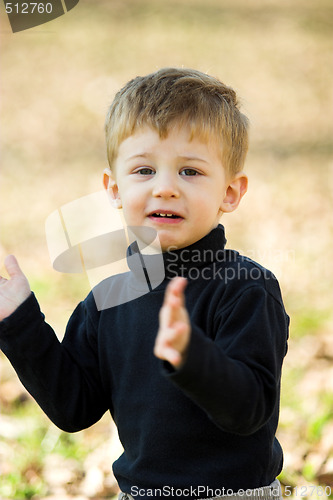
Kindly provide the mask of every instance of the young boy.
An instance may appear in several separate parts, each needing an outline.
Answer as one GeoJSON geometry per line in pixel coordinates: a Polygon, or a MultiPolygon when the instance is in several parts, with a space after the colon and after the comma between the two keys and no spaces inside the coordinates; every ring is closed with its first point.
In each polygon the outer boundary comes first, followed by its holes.
{"type": "MultiPolygon", "coordinates": [[[[162,283],[145,294],[114,307],[96,307],[95,296],[107,303],[109,294],[123,293],[140,285],[140,271],[132,265],[129,272],[107,280],[78,305],[69,321],[62,344],[46,323],[27,281],[13,256],[7,257],[6,264],[10,279],[0,278],[0,347],[10,360],[24,385],[55,424],[66,431],[74,432],[95,424],[108,409],[117,425],[124,452],[114,464],[114,472],[122,492],[118,498],[222,498],[232,495],[236,498],[280,498],[281,493],[277,476],[282,470],[283,454],[275,435],[278,423],[281,368],[287,350],[288,322],[277,281],[272,273],[235,251],[225,249],[224,229],[219,223],[221,215],[235,210],[247,189],[247,177],[242,171],[248,145],[247,118],[239,111],[235,92],[214,78],[193,70],[167,68],[129,82],[116,96],[107,116],[106,135],[110,169],[105,170],[103,183],[116,206],[122,208],[127,225],[133,228],[151,228],[155,230],[162,250],[165,277],[162,283]]],[[[132,244],[127,255],[140,257],[149,273],[154,268],[157,255],[142,255],[132,244]]]]}

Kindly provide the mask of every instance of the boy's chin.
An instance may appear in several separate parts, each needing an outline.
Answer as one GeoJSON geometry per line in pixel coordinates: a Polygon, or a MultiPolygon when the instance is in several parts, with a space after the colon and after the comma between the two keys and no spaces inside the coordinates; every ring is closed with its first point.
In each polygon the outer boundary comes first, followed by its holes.
{"type": "MultiPolygon", "coordinates": [[[[187,246],[193,242],[191,241],[187,241],[186,239],[177,237],[175,234],[170,234],[169,231],[159,230],[155,231],[156,236],[153,240],[151,237],[151,228],[149,228],[149,233],[145,234],[144,226],[142,226],[140,231],[136,231],[132,232],[134,233],[141,252],[144,254],[149,255],[158,254],[183,248],[187,246]]],[[[138,227],[134,228],[137,230],[138,227]]]]}
{"type": "Polygon", "coordinates": [[[158,235],[155,240],[148,246],[145,248],[144,253],[149,254],[157,254],[162,252],[163,253],[174,250],[181,247],[181,245],[178,245],[176,242],[172,241],[166,241],[161,238],[158,235]]]}

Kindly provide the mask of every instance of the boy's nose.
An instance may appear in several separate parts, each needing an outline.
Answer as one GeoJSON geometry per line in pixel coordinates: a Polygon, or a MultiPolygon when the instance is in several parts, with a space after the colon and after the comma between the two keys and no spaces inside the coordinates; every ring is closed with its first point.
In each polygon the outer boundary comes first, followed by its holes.
{"type": "Polygon", "coordinates": [[[179,188],[178,188],[176,180],[171,178],[170,176],[167,177],[162,175],[159,179],[157,175],[156,181],[152,193],[154,197],[168,198],[172,197],[177,198],[180,196],[179,188]]]}

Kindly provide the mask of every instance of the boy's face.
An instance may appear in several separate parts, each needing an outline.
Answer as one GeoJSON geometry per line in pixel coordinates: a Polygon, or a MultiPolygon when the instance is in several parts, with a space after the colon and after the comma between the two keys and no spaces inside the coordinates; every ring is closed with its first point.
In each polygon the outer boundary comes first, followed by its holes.
{"type": "Polygon", "coordinates": [[[157,232],[162,250],[182,248],[199,240],[216,227],[223,212],[230,212],[236,208],[247,187],[247,177],[243,174],[238,174],[236,179],[229,180],[222,165],[216,142],[206,143],[197,138],[189,139],[189,129],[177,126],[171,127],[167,137],[162,140],[154,129],[145,126],[123,141],[120,145],[113,173],[107,171],[104,176],[104,186],[111,190],[111,194],[118,202],[118,206],[122,206],[125,219],[128,226],[142,226],[154,228],[157,232]]]}

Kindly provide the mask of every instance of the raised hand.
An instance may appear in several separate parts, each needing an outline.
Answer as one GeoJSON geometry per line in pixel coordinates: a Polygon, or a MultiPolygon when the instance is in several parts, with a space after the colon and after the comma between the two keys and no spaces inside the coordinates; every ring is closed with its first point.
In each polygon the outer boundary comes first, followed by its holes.
{"type": "Polygon", "coordinates": [[[16,258],[12,255],[8,255],[5,260],[5,266],[9,276],[9,279],[0,276],[0,321],[7,317],[15,311],[19,305],[27,299],[31,292],[28,280],[21,270],[16,258]]]}
{"type": "Polygon", "coordinates": [[[189,343],[191,331],[189,316],[185,306],[184,290],[187,283],[185,278],[177,277],[172,279],[166,288],[164,300],[159,316],[159,330],[157,335],[154,349],[154,353],[158,358],[163,359],[171,363],[174,367],[179,368],[185,360],[186,352],[189,343]]]}

